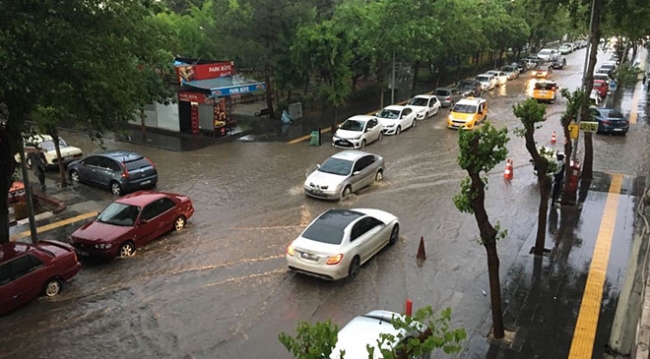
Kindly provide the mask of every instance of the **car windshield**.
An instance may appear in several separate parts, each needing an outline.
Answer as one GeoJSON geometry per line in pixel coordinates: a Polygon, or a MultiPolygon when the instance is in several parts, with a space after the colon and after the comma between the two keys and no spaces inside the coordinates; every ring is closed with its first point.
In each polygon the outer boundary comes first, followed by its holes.
{"type": "Polygon", "coordinates": [[[460,113],[476,113],[477,111],[477,106],[473,105],[465,104],[456,104],[453,109],[453,112],[460,113]]]}
{"type": "Polygon", "coordinates": [[[142,157],[135,160],[125,162],[126,169],[130,171],[136,170],[138,169],[152,166],[150,162],[146,159],[142,157]]]}
{"type": "Polygon", "coordinates": [[[556,86],[556,84],[552,83],[536,83],[535,85],[535,89],[538,90],[554,90],[556,86]]]}
{"type": "Polygon", "coordinates": [[[400,112],[399,110],[389,109],[383,109],[378,116],[378,117],[390,119],[398,119],[400,114],[400,112]]]}
{"type": "Polygon", "coordinates": [[[543,50],[539,52],[539,55],[548,55],[552,52],[549,50],[543,50]]]}
{"type": "Polygon", "coordinates": [[[603,81],[594,81],[594,87],[602,87],[606,85],[603,81]]]}
{"type": "Polygon", "coordinates": [[[445,96],[449,95],[450,91],[446,89],[439,89],[435,90],[435,95],[440,96],[445,96]]]}
{"type": "Polygon", "coordinates": [[[341,126],[340,128],[344,130],[353,131],[363,131],[364,126],[365,122],[354,120],[346,120],[341,126]]]}
{"type": "MultiPolygon", "coordinates": [[[[46,151],[54,151],[55,149],[54,142],[52,141],[44,141],[39,144],[42,149],[46,151]]],[[[59,141],[59,147],[62,148],[68,147],[67,143],[60,138],[59,141]]]]}
{"type": "Polygon", "coordinates": [[[480,82],[488,82],[489,80],[489,78],[485,76],[478,76],[480,77],[476,77],[476,80],[480,82]]]}
{"type": "Polygon", "coordinates": [[[625,116],[623,114],[616,110],[612,109],[601,109],[601,111],[605,117],[612,118],[624,118],[625,116]]]}
{"type": "Polygon", "coordinates": [[[339,175],[350,175],[353,163],[352,161],[331,157],[323,163],[319,168],[318,171],[326,173],[334,174],[339,175]]]}
{"type": "Polygon", "coordinates": [[[544,65],[538,67],[538,71],[547,71],[548,67],[547,69],[547,66],[542,66],[544,65]]]}
{"type": "Polygon", "coordinates": [[[114,202],[108,206],[105,210],[100,213],[96,220],[99,222],[104,223],[120,226],[132,226],[134,225],[140,211],[139,207],[116,202],[114,202]]]}
{"type": "Polygon", "coordinates": [[[511,66],[505,66],[501,68],[502,71],[509,72],[514,72],[514,68],[511,66]]]}
{"type": "Polygon", "coordinates": [[[409,105],[418,106],[427,106],[428,102],[428,99],[419,97],[415,97],[408,103],[409,105]]]}
{"type": "Polygon", "coordinates": [[[475,87],[474,83],[470,82],[462,82],[459,86],[459,88],[464,90],[469,89],[471,89],[475,87]]]}

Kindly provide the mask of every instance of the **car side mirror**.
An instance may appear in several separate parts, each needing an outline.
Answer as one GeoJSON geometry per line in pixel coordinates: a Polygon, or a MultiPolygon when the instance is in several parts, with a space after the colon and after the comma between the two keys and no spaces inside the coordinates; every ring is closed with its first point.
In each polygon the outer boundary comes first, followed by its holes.
{"type": "Polygon", "coordinates": [[[355,171],[354,170],[353,175],[357,175],[361,172],[359,171],[355,171]]]}
{"type": "Polygon", "coordinates": [[[316,167],[319,168],[322,166],[319,164],[317,164],[316,167]]]}
{"type": "Polygon", "coordinates": [[[148,220],[144,219],[140,219],[139,224],[140,225],[144,225],[148,223],[148,220]]]}

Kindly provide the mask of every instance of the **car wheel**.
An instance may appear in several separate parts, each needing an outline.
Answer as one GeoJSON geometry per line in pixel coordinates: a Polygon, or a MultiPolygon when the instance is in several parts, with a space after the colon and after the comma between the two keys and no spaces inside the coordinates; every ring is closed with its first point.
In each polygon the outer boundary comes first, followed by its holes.
{"type": "Polygon", "coordinates": [[[360,147],[360,149],[364,149],[366,146],[366,140],[362,140],[360,147]]]}
{"type": "Polygon", "coordinates": [[[77,171],[75,170],[71,170],[69,174],[70,178],[73,182],[78,183],[80,182],[80,177],[77,171]]]}
{"type": "Polygon", "coordinates": [[[52,278],[48,280],[48,281],[45,285],[43,292],[46,297],[53,297],[57,295],[60,292],[61,288],[61,283],[59,279],[55,278],[52,278]]]}
{"type": "Polygon", "coordinates": [[[399,226],[397,223],[393,228],[390,237],[388,245],[393,245],[398,241],[399,237],[399,226]]]}
{"type": "Polygon", "coordinates": [[[383,132],[380,132],[378,137],[377,140],[377,141],[381,141],[383,138],[383,132]]]}
{"type": "Polygon", "coordinates": [[[401,128],[402,127],[398,126],[395,133],[396,136],[400,135],[401,131],[401,128]]]}
{"type": "Polygon", "coordinates": [[[351,188],[349,185],[345,187],[342,193],[342,195],[341,199],[346,199],[351,195],[352,191],[351,192],[351,188]]]}
{"type": "Polygon", "coordinates": [[[121,258],[127,258],[133,256],[135,252],[135,248],[133,243],[129,241],[122,244],[119,249],[117,257],[121,258]]]}
{"type": "Polygon", "coordinates": [[[360,268],[360,260],[359,256],[355,256],[352,260],[351,264],[350,264],[348,276],[351,278],[355,277],[358,273],[360,268]]]}
{"type": "Polygon", "coordinates": [[[186,218],[184,216],[180,216],[175,220],[174,224],[174,228],[177,232],[178,231],[182,230],[185,226],[186,222],[186,218]]]}
{"type": "Polygon", "coordinates": [[[110,184],[110,188],[112,193],[117,196],[121,195],[122,191],[121,187],[119,183],[115,181],[112,181],[110,184]]]}
{"type": "Polygon", "coordinates": [[[375,176],[375,182],[379,182],[383,180],[383,172],[382,170],[378,170],[375,176]]]}
{"type": "Polygon", "coordinates": [[[412,125],[411,126],[412,128],[416,127],[417,122],[416,119],[413,119],[412,125]]]}

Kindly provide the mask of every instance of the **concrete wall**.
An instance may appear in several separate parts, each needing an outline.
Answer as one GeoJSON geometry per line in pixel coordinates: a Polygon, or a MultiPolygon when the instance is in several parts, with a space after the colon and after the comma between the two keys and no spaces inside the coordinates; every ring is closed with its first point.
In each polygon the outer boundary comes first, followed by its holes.
{"type": "MultiPolygon", "coordinates": [[[[175,132],[180,132],[178,109],[178,103],[172,103],[167,105],[156,103],[152,104],[146,105],[144,110],[146,118],[145,123],[146,127],[158,128],[175,132]]],[[[139,126],[140,120],[137,119],[130,122],[139,126]]]]}

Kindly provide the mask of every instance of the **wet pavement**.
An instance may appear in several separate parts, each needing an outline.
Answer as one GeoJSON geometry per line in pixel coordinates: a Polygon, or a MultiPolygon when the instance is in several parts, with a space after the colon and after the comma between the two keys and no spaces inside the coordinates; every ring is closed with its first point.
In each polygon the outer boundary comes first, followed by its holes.
{"type": "MultiPolygon", "coordinates": [[[[486,338],[490,328],[489,291],[485,250],[477,242],[478,231],[473,216],[459,213],[451,200],[465,174],[457,165],[457,132],[445,128],[444,112],[395,137],[387,137],[366,149],[385,157],[387,165],[386,179],[341,203],[318,201],[305,197],[301,187],[306,174],[337,150],[328,145],[327,136],[320,147],[271,141],[217,142],[183,152],[109,139],[102,144],[108,149],[120,148],[140,152],[156,164],[160,177],[158,189],[186,194],[192,198],[197,211],[184,231],[167,235],[139,250],[133,259],[86,263],[77,277],[54,299],[40,299],[0,319],[0,358],[140,357],[235,358],[289,358],[276,336],[281,331],[292,332],[298,320],[330,320],[342,326],[355,316],[376,309],[402,311],[405,299],[412,299],[416,307],[431,305],[436,311],[451,306],[454,325],[465,327],[469,336],[462,357],[557,358],[567,354],[594,245],[612,172],[625,175],[619,206],[615,240],[607,267],[606,288],[595,348],[603,348],[625,268],[634,224],[633,210],[650,165],[646,146],[649,133],[644,110],[626,137],[594,135],[596,178],[579,215],[564,207],[552,214],[546,248],[552,249],[549,256],[537,261],[528,252],[534,239],[539,193],[522,139],[513,136],[508,146],[515,165],[513,181],[503,182],[501,164],[491,172],[486,204],[492,223],[499,222],[510,234],[499,243],[505,324],[518,330],[514,344],[508,348],[489,344],[486,338]],[[316,215],[330,208],[376,207],[398,215],[402,222],[401,240],[364,265],[356,279],[330,283],[288,272],[284,258],[285,248],[316,215]],[[425,239],[428,260],[418,265],[415,258],[420,235],[425,239]]],[[[526,98],[527,79],[526,75],[486,94],[490,105],[490,121],[498,127],[516,128],[518,121],[512,114],[512,105],[526,98]]],[[[114,198],[105,190],[81,185],[59,190],[70,201],[66,216],[102,209],[114,198]]],[[[552,75],[562,87],[574,87],[579,83],[584,49],[570,55],[567,68],[552,75]]],[[[552,131],[560,132],[559,116],[552,115],[538,132],[538,143],[561,149],[562,138],[554,146],[549,143],[552,131]]],[[[78,133],[62,133],[65,140],[91,154],[101,148],[78,133]]],[[[40,238],[63,239],[83,223],[74,223],[40,234],[40,238]]],[[[622,108],[627,109],[634,96],[626,89],[621,97],[622,108]]],[[[549,106],[549,114],[561,111],[563,100],[549,106]]],[[[57,174],[48,173],[48,183],[53,183],[57,174]]]]}

